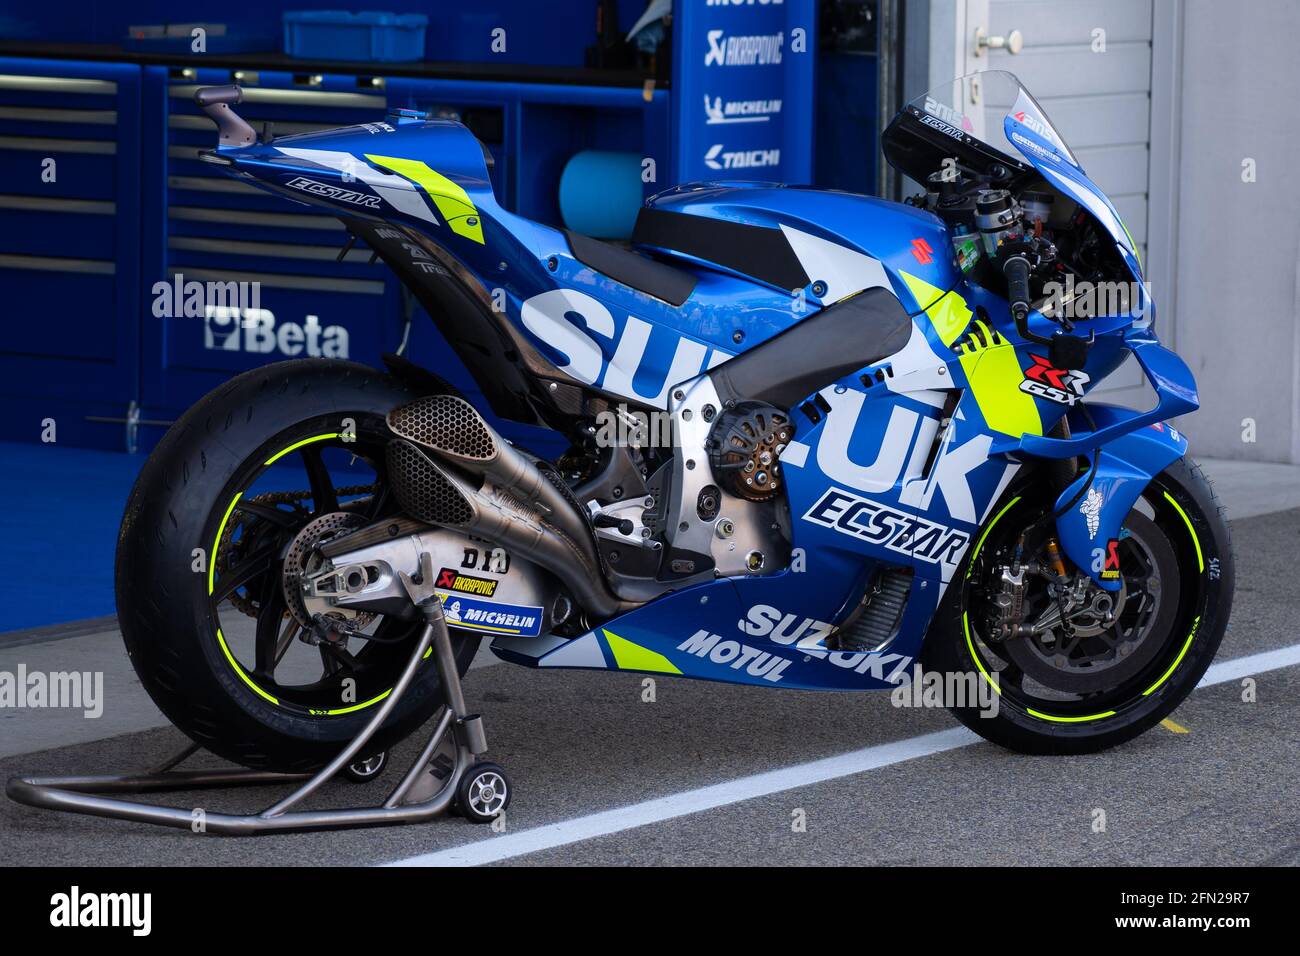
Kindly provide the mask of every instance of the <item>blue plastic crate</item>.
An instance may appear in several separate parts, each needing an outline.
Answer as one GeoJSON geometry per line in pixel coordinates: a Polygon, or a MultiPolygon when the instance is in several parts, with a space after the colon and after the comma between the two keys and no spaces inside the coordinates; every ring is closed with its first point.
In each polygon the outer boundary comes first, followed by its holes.
{"type": "Polygon", "coordinates": [[[428,18],[422,14],[398,14],[382,12],[308,11],[295,11],[283,13],[285,52],[290,56],[304,59],[379,62],[400,62],[421,60],[424,56],[425,34],[428,18]]]}

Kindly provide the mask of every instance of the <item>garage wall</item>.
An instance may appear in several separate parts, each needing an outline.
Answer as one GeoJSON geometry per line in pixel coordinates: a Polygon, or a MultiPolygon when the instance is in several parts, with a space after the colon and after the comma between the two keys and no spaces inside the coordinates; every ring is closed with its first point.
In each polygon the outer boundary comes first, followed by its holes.
{"type": "Polygon", "coordinates": [[[1300,74],[1295,59],[1296,36],[1300,34],[1300,5],[1291,0],[1254,0],[1228,8],[1214,0],[1189,0],[1181,4],[1183,39],[1180,170],[1177,194],[1177,348],[1198,376],[1203,408],[1185,421],[1196,455],[1300,463],[1300,314],[1296,290],[1300,280],[1300,179],[1294,171],[1300,140],[1295,104],[1300,101],[1300,74]],[[1242,162],[1255,159],[1256,182],[1242,182],[1242,162]],[[1244,419],[1254,420],[1256,442],[1243,441],[1244,419]]]}
{"type": "MultiPolygon", "coordinates": [[[[1011,69],[1026,81],[1100,185],[1109,191],[1144,251],[1144,266],[1158,306],[1157,331],[1191,365],[1200,386],[1202,409],[1182,419],[1195,456],[1300,463],[1300,178],[1292,173],[1300,151],[1300,125],[1294,109],[1300,95],[1295,39],[1300,33],[1300,5],[1293,0],[1256,0],[1235,4],[1201,0],[905,0],[912,24],[924,23],[929,34],[928,63],[911,67],[911,75],[929,76],[930,85],[974,69],[1011,69]],[[1020,28],[1026,45],[1018,57],[1001,49],[977,60],[970,56],[970,37],[981,22],[996,36],[1020,28]],[[1091,53],[1088,44],[1094,27],[1107,30],[1108,49],[1104,57],[1091,53]],[[1243,182],[1243,161],[1254,159],[1255,181],[1243,182]]],[[[1105,399],[1146,409],[1154,399],[1134,369],[1126,368],[1113,375],[1105,399]]]]}

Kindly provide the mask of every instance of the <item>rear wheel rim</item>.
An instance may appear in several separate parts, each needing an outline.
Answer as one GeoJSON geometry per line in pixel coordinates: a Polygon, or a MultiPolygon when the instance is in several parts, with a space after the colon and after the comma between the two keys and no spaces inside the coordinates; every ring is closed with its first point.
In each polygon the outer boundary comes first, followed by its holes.
{"type": "Polygon", "coordinates": [[[217,520],[211,543],[206,590],[214,640],[225,666],[259,699],[285,711],[315,718],[338,718],[367,709],[386,699],[409,656],[409,641],[418,634],[419,624],[378,616],[365,635],[343,644],[324,643],[311,647],[300,640],[305,627],[288,609],[283,562],[289,545],[305,526],[327,514],[344,512],[357,515],[361,525],[386,516],[395,509],[388,491],[382,451],[388,437],[382,418],[364,413],[347,413],[307,420],[285,430],[240,464],[213,512],[217,520]],[[339,448],[352,463],[365,463],[367,469],[356,481],[344,482],[333,474],[341,457],[339,448]],[[327,427],[345,416],[357,424],[347,435],[327,427]],[[320,672],[315,681],[304,678],[315,666],[301,655],[316,653],[320,672]],[[305,483],[307,494],[292,501],[277,496],[300,491],[305,483]],[[267,485],[299,483],[280,492],[264,490],[267,485]],[[249,616],[253,618],[252,634],[247,633],[249,616]]]}

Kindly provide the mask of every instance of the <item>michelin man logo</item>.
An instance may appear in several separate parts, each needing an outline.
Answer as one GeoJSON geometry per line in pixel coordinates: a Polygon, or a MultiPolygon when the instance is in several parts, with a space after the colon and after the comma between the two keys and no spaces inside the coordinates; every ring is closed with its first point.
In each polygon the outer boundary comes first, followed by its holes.
{"type": "Polygon", "coordinates": [[[1090,540],[1095,538],[1099,529],[1100,512],[1103,501],[1103,495],[1094,488],[1088,491],[1084,501],[1080,506],[1079,511],[1085,515],[1090,540]]]}
{"type": "Polygon", "coordinates": [[[461,622],[461,605],[459,601],[455,601],[450,605],[445,607],[446,616],[448,620],[456,622],[461,622]]]}

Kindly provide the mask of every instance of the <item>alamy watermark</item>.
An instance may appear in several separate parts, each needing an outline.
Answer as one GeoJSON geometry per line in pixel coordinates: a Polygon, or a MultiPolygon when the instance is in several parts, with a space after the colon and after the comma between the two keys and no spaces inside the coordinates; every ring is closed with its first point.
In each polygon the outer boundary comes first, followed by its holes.
{"type": "Polygon", "coordinates": [[[914,664],[906,683],[901,683],[890,692],[890,700],[895,707],[948,709],[952,708],[977,709],[982,718],[994,718],[999,714],[1000,695],[997,685],[997,674],[987,678],[982,674],[974,671],[960,672],[923,671],[921,664],[914,664]]]}
{"type": "Polygon", "coordinates": [[[54,672],[30,671],[21,662],[15,671],[0,670],[0,710],[13,709],[81,709],[87,719],[96,719],[103,715],[103,672],[58,671],[54,672]]]}

